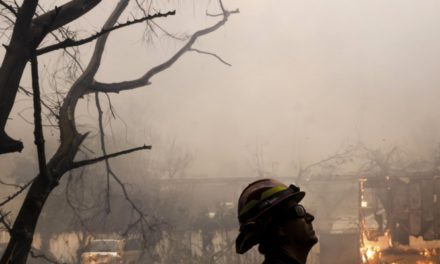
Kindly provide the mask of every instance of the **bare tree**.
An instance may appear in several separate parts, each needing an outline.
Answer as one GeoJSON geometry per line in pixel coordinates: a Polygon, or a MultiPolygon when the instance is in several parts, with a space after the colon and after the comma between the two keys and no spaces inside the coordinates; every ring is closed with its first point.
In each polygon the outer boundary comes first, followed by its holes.
{"type": "MultiPolygon", "coordinates": [[[[145,145],[107,154],[102,128],[100,132],[102,156],[78,161],[75,158],[88,133],[83,134],[78,131],[75,119],[75,111],[79,100],[88,95],[95,95],[98,112],[100,111],[98,93],[115,93],[151,85],[151,78],[169,68],[188,51],[201,51],[192,47],[197,39],[218,29],[226,23],[230,15],[239,11],[227,11],[220,0],[218,4],[219,13],[206,15],[218,17],[217,22],[205,28],[198,30],[183,40],[182,46],[170,58],[146,71],[141,77],[131,80],[112,83],[97,82],[95,78],[99,68],[109,35],[112,31],[134,24],[172,15],[174,11],[150,14],[148,9],[144,10],[144,17],[118,24],[119,18],[129,4],[129,0],[120,0],[112,11],[102,28],[99,32],[83,39],[77,40],[67,34],[64,40],[57,38],[57,42],[44,47],[39,47],[45,37],[49,34],[81,16],[98,4],[100,0],[72,0],[64,5],[36,16],[37,0],[24,1],[19,7],[5,1],[0,1],[0,5],[10,12],[14,25],[12,35],[0,71],[0,153],[19,151],[23,148],[22,143],[13,139],[5,133],[5,126],[13,104],[26,63],[31,62],[35,130],[34,135],[38,153],[39,173],[33,180],[23,186],[0,205],[5,204],[29,187],[26,197],[10,230],[11,238],[0,263],[25,263],[33,240],[33,236],[40,214],[47,199],[62,177],[68,171],[104,161],[108,172],[108,178],[117,182],[128,202],[138,215],[132,226],[149,227],[151,219],[129,197],[123,181],[111,170],[108,159],[133,152],[151,148],[145,145]],[[39,78],[38,57],[52,51],[79,46],[97,40],[91,58],[79,77],[74,82],[60,102],[55,114],[60,135],[59,146],[52,157],[46,162],[44,137],[42,128],[40,84],[39,78]]],[[[216,55],[208,52],[201,52],[210,55],[216,55]]]]}
{"type": "Polygon", "coordinates": [[[10,12],[10,16],[4,15],[3,16],[14,22],[13,30],[9,45],[5,46],[6,50],[6,54],[3,60],[0,70],[0,153],[5,153],[19,151],[23,149],[23,144],[7,135],[5,131],[5,126],[15,100],[22,74],[27,63],[31,58],[31,53],[49,33],[75,20],[89,11],[99,4],[100,0],[73,0],[42,15],[37,17],[35,15],[39,0],[32,0],[30,1],[24,1],[20,7],[13,6],[13,2],[0,1],[0,5],[10,12]]]}
{"type": "Polygon", "coordinates": [[[352,162],[352,158],[355,152],[359,147],[351,145],[326,157],[320,160],[303,165],[305,164],[298,162],[296,176],[296,184],[300,185],[306,176],[311,174],[313,170],[319,169],[324,170],[327,174],[330,173],[338,167],[344,164],[352,162]]]}
{"type": "Polygon", "coordinates": [[[175,178],[179,173],[183,174],[186,168],[192,160],[192,156],[187,152],[183,150],[176,145],[176,140],[174,139],[169,142],[165,147],[163,167],[166,172],[167,176],[171,179],[175,178]]]}

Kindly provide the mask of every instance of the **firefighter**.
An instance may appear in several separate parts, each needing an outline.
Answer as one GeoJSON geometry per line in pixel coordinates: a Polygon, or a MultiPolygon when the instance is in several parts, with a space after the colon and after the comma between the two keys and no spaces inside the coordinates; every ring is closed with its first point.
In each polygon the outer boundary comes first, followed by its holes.
{"type": "Polygon", "coordinates": [[[236,241],[236,252],[242,255],[255,245],[259,245],[258,249],[265,259],[263,264],[302,264],[306,263],[308,253],[318,240],[312,225],[314,219],[313,215],[307,213],[303,206],[299,204],[305,195],[297,186],[293,185],[288,186],[278,181],[271,179],[262,179],[249,184],[243,191],[240,196],[238,203],[238,217],[240,225],[240,231],[236,241]]]}

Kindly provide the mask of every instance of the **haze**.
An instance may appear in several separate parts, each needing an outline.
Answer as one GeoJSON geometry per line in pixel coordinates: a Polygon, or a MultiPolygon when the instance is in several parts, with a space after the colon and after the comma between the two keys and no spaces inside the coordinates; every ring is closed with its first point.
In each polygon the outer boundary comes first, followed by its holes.
{"type": "MultiPolygon", "coordinates": [[[[151,86],[110,96],[117,112],[124,121],[113,121],[114,139],[124,139],[114,145],[114,149],[142,144],[153,144],[153,150],[146,155],[154,155],[160,146],[155,146],[151,134],[158,135],[165,141],[174,140],[183,151],[190,153],[193,158],[185,174],[192,177],[209,177],[256,176],[248,164],[257,151],[264,153],[264,160],[277,176],[292,176],[293,163],[301,161],[306,163],[321,159],[348,145],[361,141],[367,145],[377,148],[399,145],[411,150],[415,155],[427,155],[438,142],[439,118],[438,108],[440,95],[438,70],[440,65],[440,3],[436,1],[381,1],[377,0],[361,1],[266,1],[229,1],[225,4],[229,9],[240,8],[240,14],[232,16],[223,28],[197,42],[196,47],[217,54],[233,66],[226,66],[213,57],[190,52],[168,70],[155,77],[151,86]]],[[[138,76],[148,67],[162,61],[178,47],[180,42],[163,39],[160,45],[145,45],[139,33],[140,26],[115,33],[105,56],[99,78],[108,81],[116,81],[138,76]]],[[[193,29],[210,22],[200,10],[206,9],[206,3],[177,1],[172,3],[179,15],[163,24],[170,32],[191,33],[193,29]]],[[[24,140],[26,154],[35,155],[32,139],[32,126],[23,122],[16,114],[31,103],[27,100],[15,105],[7,130],[24,140]]],[[[113,1],[108,1],[79,22],[97,29],[113,1]]],[[[78,112],[78,122],[95,128],[97,120],[83,115],[86,111],[86,104],[78,112]]],[[[0,160],[2,169],[21,154],[10,154],[0,160]]],[[[56,141],[58,136],[47,131],[47,141],[56,141]]],[[[92,46],[84,48],[85,59],[92,46]]],[[[25,115],[32,117],[30,109],[25,115]]],[[[22,83],[29,85],[29,78],[22,83]]],[[[45,58],[50,62],[56,58],[45,58]]]]}

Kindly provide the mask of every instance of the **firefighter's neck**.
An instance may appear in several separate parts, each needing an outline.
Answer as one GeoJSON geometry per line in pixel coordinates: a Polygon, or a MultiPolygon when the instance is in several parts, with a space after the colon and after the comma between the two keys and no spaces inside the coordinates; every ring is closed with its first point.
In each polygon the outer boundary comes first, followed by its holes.
{"type": "Polygon", "coordinates": [[[310,246],[302,245],[299,246],[295,245],[285,245],[285,247],[283,248],[285,252],[288,256],[293,258],[299,262],[301,264],[305,264],[307,260],[308,255],[311,248],[310,246]]]}

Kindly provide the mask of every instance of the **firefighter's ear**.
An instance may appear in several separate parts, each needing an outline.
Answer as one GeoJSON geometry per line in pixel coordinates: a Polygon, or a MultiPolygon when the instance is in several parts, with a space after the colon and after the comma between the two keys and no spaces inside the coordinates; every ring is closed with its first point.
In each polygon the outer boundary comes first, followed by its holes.
{"type": "Polygon", "coordinates": [[[286,232],[284,227],[282,226],[283,227],[279,227],[277,231],[277,235],[281,237],[285,237],[286,236],[286,232]]]}
{"type": "Polygon", "coordinates": [[[279,227],[277,233],[278,239],[280,244],[286,244],[288,241],[288,235],[287,235],[288,233],[285,227],[279,227]]]}

